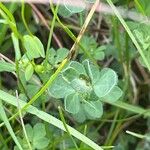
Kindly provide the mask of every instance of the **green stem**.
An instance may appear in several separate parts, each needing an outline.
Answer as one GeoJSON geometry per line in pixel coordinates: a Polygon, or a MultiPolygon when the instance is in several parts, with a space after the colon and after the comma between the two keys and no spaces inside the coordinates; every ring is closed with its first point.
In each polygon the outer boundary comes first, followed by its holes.
{"type": "Polygon", "coordinates": [[[71,135],[69,130],[66,124],[66,122],[63,114],[62,111],[61,107],[60,106],[58,107],[61,120],[62,121],[67,133],[71,139],[73,143],[74,144],[76,149],[79,150],[79,149],[75,141],[71,135]]]}

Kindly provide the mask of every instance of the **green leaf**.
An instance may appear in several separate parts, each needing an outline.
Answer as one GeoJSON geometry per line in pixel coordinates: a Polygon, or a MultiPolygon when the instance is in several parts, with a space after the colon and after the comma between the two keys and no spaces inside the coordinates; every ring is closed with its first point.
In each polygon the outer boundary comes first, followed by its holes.
{"type": "Polygon", "coordinates": [[[39,137],[39,138],[35,140],[33,138],[33,147],[37,149],[43,149],[47,147],[50,141],[48,138],[44,137],[39,137]]]}
{"type": "Polygon", "coordinates": [[[54,48],[52,48],[48,50],[46,54],[46,58],[47,58],[50,64],[55,65],[55,61],[56,51],[55,52],[54,48]]]}
{"type": "Polygon", "coordinates": [[[25,127],[27,135],[30,141],[30,143],[33,139],[33,137],[34,135],[32,126],[30,124],[26,124],[25,127]]]}
{"type": "Polygon", "coordinates": [[[86,115],[84,110],[83,105],[80,105],[79,112],[78,113],[73,115],[74,119],[79,122],[81,123],[85,121],[86,119],[86,115]]]}
{"type": "Polygon", "coordinates": [[[58,9],[58,14],[64,17],[70,17],[73,13],[70,12],[65,6],[61,5],[60,5],[58,9]]]}
{"type": "MultiPolygon", "coordinates": [[[[78,7],[70,5],[72,4],[72,0],[63,0],[64,2],[64,6],[65,6],[67,10],[69,10],[70,13],[77,13],[81,12],[85,9],[85,5],[84,7],[82,6],[78,6],[78,7]],[[68,4],[69,3],[69,5],[65,5],[68,4]]],[[[79,2],[80,2],[80,1],[79,0],[79,2]]]]}
{"type": "Polygon", "coordinates": [[[70,82],[75,79],[78,78],[79,78],[80,73],[78,71],[77,73],[77,69],[76,71],[73,67],[67,67],[64,71],[63,69],[62,76],[69,82],[70,82]]]}
{"type": "Polygon", "coordinates": [[[99,76],[99,68],[91,63],[90,64],[89,60],[85,60],[84,62],[83,60],[83,64],[89,77],[90,77],[92,84],[93,84],[98,80],[99,76]]]}
{"type": "Polygon", "coordinates": [[[85,68],[84,67],[81,63],[75,61],[71,61],[69,65],[69,66],[73,68],[80,74],[87,75],[86,72],[85,68]]]}
{"type": "Polygon", "coordinates": [[[18,146],[19,150],[23,150],[23,149],[18,140],[10,124],[4,109],[3,106],[1,99],[0,102],[0,120],[4,121],[4,123],[12,138],[16,144],[18,146]]]}
{"type": "Polygon", "coordinates": [[[33,60],[31,59],[42,57],[44,58],[45,56],[44,48],[40,40],[35,36],[26,35],[24,36],[23,37],[23,44],[27,52],[27,56],[29,57],[29,59],[33,60]]]}
{"type": "Polygon", "coordinates": [[[88,84],[85,80],[81,79],[76,79],[78,78],[75,79],[71,81],[71,85],[74,90],[79,93],[87,93],[91,92],[92,88],[90,84],[88,86],[88,84]]]}
{"type": "Polygon", "coordinates": [[[123,94],[122,90],[118,87],[116,85],[108,94],[103,97],[104,101],[116,102],[122,95],[123,94]]]}
{"type": "Polygon", "coordinates": [[[50,92],[53,97],[58,98],[63,98],[68,95],[75,92],[75,91],[70,85],[62,76],[63,75],[59,75],[55,80],[52,85],[49,89],[50,92]]]}
{"type": "Polygon", "coordinates": [[[15,56],[16,60],[19,60],[21,58],[21,54],[19,46],[19,41],[17,37],[16,37],[14,33],[11,34],[11,35],[14,47],[15,51],[15,56]]]}
{"type": "Polygon", "coordinates": [[[105,69],[102,69],[99,75],[99,79],[97,80],[93,86],[94,90],[94,91],[99,98],[103,97],[109,93],[114,87],[117,83],[118,79],[116,74],[113,70],[108,68],[103,68],[105,69]]]}
{"type": "Polygon", "coordinates": [[[62,60],[64,60],[67,56],[69,52],[69,50],[65,48],[60,48],[56,51],[55,64],[62,62],[62,60]]]}
{"type": "Polygon", "coordinates": [[[94,50],[94,54],[93,54],[95,59],[98,60],[103,60],[105,57],[105,53],[103,51],[107,48],[105,46],[101,46],[99,47],[94,50]]]}
{"type": "Polygon", "coordinates": [[[4,71],[9,72],[13,72],[17,69],[15,69],[15,65],[8,63],[2,60],[0,60],[0,72],[4,72],[4,71]]]}
{"type": "Polygon", "coordinates": [[[26,81],[29,81],[33,74],[34,70],[34,69],[31,63],[26,67],[25,71],[25,75],[26,81]]]}
{"type": "Polygon", "coordinates": [[[33,128],[34,135],[33,139],[36,140],[37,140],[45,136],[46,134],[45,125],[41,123],[37,123],[33,128]]]}
{"type": "Polygon", "coordinates": [[[79,93],[73,93],[71,94],[66,96],[64,100],[65,110],[73,114],[75,114],[79,112],[80,106],[80,98],[78,94],[79,93]]]}
{"type": "Polygon", "coordinates": [[[101,101],[97,100],[99,101],[93,101],[87,102],[86,100],[86,103],[83,103],[83,106],[87,116],[89,119],[94,118],[100,118],[102,116],[103,112],[103,107],[101,101]]]}

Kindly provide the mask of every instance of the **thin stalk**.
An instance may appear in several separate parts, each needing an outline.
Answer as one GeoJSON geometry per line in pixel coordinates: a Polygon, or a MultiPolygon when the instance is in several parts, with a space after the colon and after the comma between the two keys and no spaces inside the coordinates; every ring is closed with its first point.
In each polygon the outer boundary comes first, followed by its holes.
{"type": "Polygon", "coordinates": [[[111,141],[112,134],[115,127],[115,123],[117,122],[115,122],[118,116],[119,112],[119,110],[117,110],[115,115],[114,118],[113,122],[111,124],[110,130],[109,131],[104,145],[107,146],[108,145],[109,146],[110,145],[109,141],[111,141]]]}
{"type": "Polygon", "coordinates": [[[21,14],[23,23],[24,23],[25,27],[30,35],[32,36],[32,33],[29,28],[26,22],[24,13],[25,11],[25,5],[24,0],[22,0],[21,14]]]}
{"type": "Polygon", "coordinates": [[[29,150],[32,150],[32,148],[27,134],[24,123],[22,116],[21,108],[19,102],[18,93],[16,90],[16,97],[18,104],[19,115],[21,123],[23,130],[25,138],[26,139],[29,150]]]}
{"type": "Polygon", "coordinates": [[[61,120],[62,121],[68,135],[71,139],[73,143],[74,144],[76,149],[79,150],[79,149],[74,139],[71,135],[66,123],[62,110],[60,106],[58,107],[59,113],[61,120]]]}

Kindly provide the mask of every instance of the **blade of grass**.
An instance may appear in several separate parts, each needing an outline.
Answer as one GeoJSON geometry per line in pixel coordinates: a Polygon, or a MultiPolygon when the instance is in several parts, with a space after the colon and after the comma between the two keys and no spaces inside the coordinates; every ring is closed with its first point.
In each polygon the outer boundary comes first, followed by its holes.
{"type": "Polygon", "coordinates": [[[146,138],[146,135],[144,135],[133,132],[127,130],[126,133],[132,135],[133,136],[141,139],[146,138]]]}
{"type": "Polygon", "coordinates": [[[18,95],[17,89],[16,91],[16,97],[18,105],[19,115],[22,127],[25,138],[26,139],[29,150],[32,150],[32,148],[27,134],[24,123],[22,116],[21,108],[20,105],[18,95]]]}
{"type": "MultiPolygon", "coordinates": [[[[36,116],[44,121],[45,121],[53,125],[62,130],[66,131],[66,130],[63,124],[60,120],[56,118],[51,115],[39,110],[35,107],[30,105],[26,111],[31,114],[35,115],[36,116]]],[[[68,125],[67,124],[67,128],[69,129],[71,135],[72,135],[81,141],[88,145],[92,148],[96,150],[101,150],[103,149],[91,140],[73,128],[68,125]]],[[[5,102],[10,104],[16,107],[18,106],[16,97],[13,96],[1,90],[0,91],[0,99],[4,100],[5,102]]],[[[22,108],[27,105],[27,103],[19,99],[20,105],[21,109],[22,108]]],[[[1,123],[0,127],[2,125],[1,123]]]]}
{"type": "Polygon", "coordinates": [[[67,133],[71,139],[73,143],[74,144],[76,149],[79,150],[79,149],[75,141],[71,135],[66,123],[62,110],[60,106],[58,108],[60,117],[62,122],[63,122],[63,124],[67,133]]]}
{"type": "Polygon", "coordinates": [[[20,150],[24,150],[23,149],[18,140],[9,122],[6,114],[3,107],[2,101],[0,99],[0,117],[3,121],[6,127],[14,141],[20,150]]]}
{"type": "Polygon", "coordinates": [[[138,0],[134,0],[134,1],[141,13],[145,16],[146,16],[145,12],[143,8],[138,0]]]}
{"type": "Polygon", "coordinates": [[[118,19],[119,19],[121,23],[125,29],[132,41],[136,47],[142,58],[149,71],[150,71],[150,65],[147,60],[147,59],[144,54],[139,44],[133,34],[128,26],[122,17],[119,12],[116,8],[112,2],[112,0],[107,0],[108,4],[110,5],[118,19]]]}

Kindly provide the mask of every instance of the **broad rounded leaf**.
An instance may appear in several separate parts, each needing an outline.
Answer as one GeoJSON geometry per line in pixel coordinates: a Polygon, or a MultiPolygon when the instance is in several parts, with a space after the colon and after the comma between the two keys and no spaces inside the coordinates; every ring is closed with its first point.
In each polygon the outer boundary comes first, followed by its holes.
{"type": "Polygon", "coordinates": [[[99,101],[92,101],[84,103],[83,102],[83,106],[87,116],[89,119],[94,118],[100,118],[102,116],[103,112],[103,107],[101,101],[97,100],[99,101]]]}
{"type": "Polygon", "coordinates": [[[79,77],[80,74],[78,74],[80,73],[76,71],[78,70],[76,70],[72,67],[68,67],[62,72],[62,76],[69,82],[70,82],[75,79],[79,77]]]}
{"type": "Polygon", "coordinates": [[[70,17],[73,13],[70,12],[65,6],[61,5],[60,5],[58,9],[58,14],[64,17],[70,17]]]}
{"type": "Polygon", "coordinates": [[[114,87],[117,83],[118,79],[116,74],[113,70],[108,68],[103,68],[105,69],[102,69],[99,75],[99,78],[95,84],[93,85],[94,91],[99,98],[103,97],[109,93],[114,87]]]}
{"type": "Polygon", "coordinates": [[[80,98],[78,94],[76,93],[74,93],[66,96],[64,102],[66,112],[67,111],[73,114],[75,114],[79,112],[80,106],[80,98]]]}
{"type": "Polygon", "coordinates": [[[37,149],[43,149],[47,147],[49,143],[50,142],[48,138],[44,137],[39,137],[39,139],[35,140],[33,140],[33,147],[37,149]]]}
{"type": "Polygon", "coordinates": [[[66,58],[68,54],[69,50],[65,48],[59,48],[56,52],[55,62],[56,64],[60,62],[66,58]]]}
{"type": "Polygon", "coordinates": [[[75,91],[70,85],[62,76],[63,75],[59,75],[55,80],[51,86],[50,86],[49,90],[52,96],[56,98],[63,98],[68,95],[75,92],[75,91]]]}
{"type": "Polygon", "coordinates": [[[122,95],[123,94],[122,90],[118,87],[116,85],[108,94],[103,97],[104,101],[116,102],[122,95]]]}
{"type": "Polygon", "coordinates": [[[27,35],[23,36],[23,44],[27,52],[27,57],[28,55],[29,59],[32,59],[42,57],[44,58],[45,56],[44,48],[40,40],[35,36],[34,36],[27,35]]]}
{"type": "Polygon", "coordinates": [[[25,71],[25,75],[26,81],[30,80],[31,76],[32,77],[34,70],[33,66],[31,65],[33,64],[29,64],[26,68],[25,71]]]}
{"type": "Polygon", "coordinates": [[[81,123],[85,121],[86,120],[86,116],[83,106],[84,105],[80,105],[80,108],[78,113],[73,115],[74,119],[79,122],[81,123]]]}
{"type": "Polygon", "coordinates": [[[87,75],[86,72],[85,68],[84,67],[81,63],[75,61],[71,61],[69,65],[69,66],[73,68],[80,74],[87,75]]]}
{"type": "Polygon", "coordinates": [[[39,39],[35,36],[33,36],[34,41],[36,45],[37,51],[39,52],[40,56],[44,58],[45,57],[45,53],[43,45],[39,39]]]}
{"type": "Polygon", "coordinates": [[[46,134],[45,125],[41,123],[37,123],[33,128],[34,135],[33,139],[35,140],[39,140],[38,139],[45,136],[46,134]]]}

